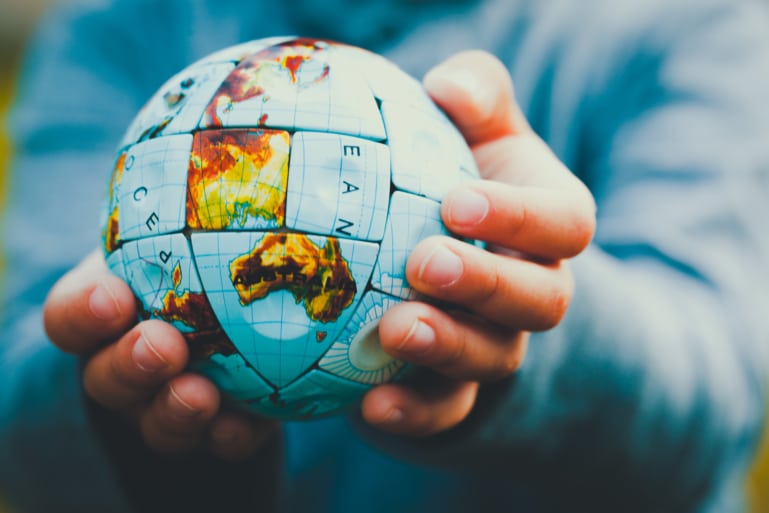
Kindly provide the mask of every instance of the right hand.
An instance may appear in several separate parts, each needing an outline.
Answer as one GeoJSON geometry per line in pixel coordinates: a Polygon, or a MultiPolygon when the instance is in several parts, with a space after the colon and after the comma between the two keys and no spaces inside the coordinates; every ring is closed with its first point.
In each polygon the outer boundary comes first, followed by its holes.
{"type": "Polygon", "coordinates": [[[162,452],[181,452],[206,449],[225,459],[241,459],[253,454],[276,428],[277,423],[266,419],[220,410],[220,395],[214,384],[202,376],[185,371],[188,358],[187,343],[179,331],[169,324],[154,319],[137,323],[137,313],[134,295],[125,282],[110,273],[100,251],[94,251],[53,286],[44,304],[44,324],[51,341],[62,350],[85,358],[83,381],[85,392],[97,403],[119,414],[135,425],[148,445],[162,452]]]}

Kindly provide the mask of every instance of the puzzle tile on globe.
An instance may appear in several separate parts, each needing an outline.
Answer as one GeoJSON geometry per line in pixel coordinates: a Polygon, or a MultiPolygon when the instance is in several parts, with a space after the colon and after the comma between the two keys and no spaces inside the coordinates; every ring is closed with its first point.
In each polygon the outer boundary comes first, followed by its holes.
{"type": "Polygon", "coordinates": [[[106,199],[106,206],[102,210],[102,215],[100,222],[103,246],[106,253],[110,253],[116,249],[120,243],[119,232],[119,191],[125,164],[125,160],[128,153],[127,148],[119,151],[114,164],[108,188],[108,193],[106,199]]]}
{"type": "Polygon", "coordinates": [[[359,72],[363,75],[373,94],[379,100],[401,103],[430,111],[437,108],[420,82],[402,70],[391,61],[379,55],[356,47],[346,46],[341,46],[339,51],[344,51],[354,63],[359,72]]]}
{"type": "Polygon", "coordinates": [[[363,384],[343,379],[314,368],[290,384],[278,390],[277,396],[265,398],[254,406],[257,410],[280,419],[314,418],[341,413],[350,409],[356,404],[371,387],[363,384]]]}
{"type": "Polygon", "coordinates": [[[260,126],[293,130],[326,131],[382,140],[386,134],[376,102],[363,78],[346,62],[333,58],[333,46],[324,42],[302,39],[268,47],[244,59],[227,77],[213,96],[200,123],[201,128],[237,127],[252,126],[257,122],[260,126]]]}
{"type": "Polygon", "coordinates": [[[123,281],[127,281],[127,278],[123,261],[122,249],[118,249],[105,257],[106,262],[107,266],[112,273],[122,279],[123,281]]]}
{"type": "Polygon", "coordinates": [[[373,271],[370,284],[375,289],[405,299],[414,299],[416,293],[409,286],[406,277],[406,260],[413,249],[421,240],[434,235],[450,235],[441,220],[439,202],[411,194],[397,191],[391,196],[390,211],[381,245],[380,254],[373,271]]]}
{"type": "Polygon", "coordinates": [[[165,320],[184,333],[216,330],[219,324],[214,317],[202,288],[188,242],[183,234],[170,234],[127,242],[122,246],[123,260],[127,280],[141,304],[142,309],[147,317],[165,320]]]}
{"type": "Polygon", "coordinates": [[[334,341],[354,311],[368,280],[378,249],[377,244],[336,238],[292,233],[252,232],[193,232],[192,244],[201,281],[214,311],[227,335],[247,361],[272,385],[283,386],[307,370],[334,341]]]}
{"type": "Polygon", "coordinates": [[[256,400],[273,394],[275,390],[266,381],[262,379],[254,369],[248,365],[241,355],[236,353],[228,355],[214,354],[207,359],[192,363],[193,370],[209,378],[227,396],[237,401],[245,401],[256,400]]]}
{"type": "Polygon", "coordinates": [[[424,112],[430,117],[441,124],[444,130],[442,137],[445,137],[446,144],[452,147],[456,152],[456,160],[458,164],[460,176],[457,178],[460,182],[479,179],[480,176],[474,156],[463,135],[447,115],[434,103],[431,100],[424,112]]]}
{"type": "Polygon", "coordinates": [[[293,138],[289,171],[286,216],[286,227],[299,231],[372,241],[381,240],[387,215],[390,189],[390,161],[387,147],[379,143],[344,135],[308,132],[297,132],[293,138]]]}
{"type": "Polygon", "coordinates": [[[247,57],[267,47],[282,43],[294,39],[289,36],[277,36],[275,37],[265,38],[246,42],[222,49],[204,57],[192,65],[193,66],[215,63],[220,63],[231,62],[237,64],[247,57]]]}
{"type": "Polygon", "coordinates": [[[192,229],[215,230],[233,230],[278,228],[284,225],[286,192],[290,146],[290,135],[284,131],[252,128],[246,129],[208,130],[195,132],[190,159],[187,188],[188,198],[186,218],[187,226],[192,229]]]}
{"type": "Polygon", "coordinates": [[[467,162],[467,152],[461,151],[466,145],[457,131],[444,116],[427,114],[422,110],[396,103],[384,102],[381,108],[387,131],[392,163],[392,180],[395,188],[438,200],[442,199],[446,192],[462,181],[461,168],[470,166],[474,168],[474,164],[467,162]]]}
{"type": "Polygon", "coordinates": [[[148,102],[134,119],[122,139],[121,146],[160,136],[191,132],[197,127],[203,113],[211,98],[222,82],[234,68],[236,64],[229,62],[221,63],[203,63],[191,65],[168,80],[148,102]]]}
{"type": "Polygon", "coordinates": [[[388,355],[382,348],[378,334],[379,321],[386,311],[401,300],[375,291],[367,291],[344,330],[318,363],[320,368],[332,374],[358,382],[373,385],[389,382],[405,367],[405,363],[388,355]]]}
{"type": "Polygon", "coordinates": [[[219,355],[224,357],[237,354],[237,350],[227,337],[212,309],[200,281],[188,239],[181,232],[125,242],[122,248],[126,279],[140,302],[142,317],[162,320],[171,324],[181,332],[188,344],[190,362],[195,363],[219,355]]]}
{"type": "Polygon", "coordinates": [[[153,139],[130,147],[127,153],[119,190],[119,237],[122,241],[180,231],[185,227],[187,175],[192,136],[185,134],[153,139]]]}
{"type": "Polygon", "coordinates": [[[456,132],[456,137],[459,142],[457,144],[459,168],[460,175],[458,180],[462,183],[480,179],[480,175],[478,167],[471,149],[467,145],[458,129],[456,132]]]}

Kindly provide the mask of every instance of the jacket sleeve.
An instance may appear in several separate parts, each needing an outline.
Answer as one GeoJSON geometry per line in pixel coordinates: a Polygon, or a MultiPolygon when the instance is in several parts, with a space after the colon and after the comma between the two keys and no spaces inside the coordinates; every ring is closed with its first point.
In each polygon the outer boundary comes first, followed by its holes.
{"type": "MultiPolygon", "coordinates": [[[[189,59],[184,20],[162,27],[163,16],[142,16],[144,2],[114,2],[70,1],[52,10],[40,26],[29,50],[9,128],[15,147],[3,220],[3,249],[4,263],[0,368],[0,493],[24,513],[59,511],[197,511],[240,510],[259,505],[268,512],[280,446],[276,443],[255,459],[230,465],[203,455],[183,457],[160,456],[145,447],[136,433],[87,400],[80,387],[80,361],[57,350],[46,337],[42,325],[42,305],[51,284],[100,243],[98,221],[116,145],[132,116],[156,87],[189,59]],[[159,37],[160,31],[180,31],[159,37]],[[159,40],[170,42],[152,47],[159,40]]],[[[170,10],[171,2],[150,8],[170,10]]]]}
{"type": "MultiPolygon", "coordinates": [[[[767,350],[769,346],[769,229],[769,16],[763,3],[706,1],[676,8],[679,3],[650,2],[631,10],[627,2],[587,2],[607,10],[595,15],[611,21],[606,25],[587,17],[576,30],[552,18],[544,34],[533,29],[528,37],[554,41],[537,55],[546,59],[523,71],[514,67],[514,76],[525,77],[516,89],[536,128],[563,159],[592,189],[598,205],[598,229],[593,245],[571,263],[577,289],[568,313],[557,329],[533,335],[524,367],[509,380],[483,386],[479,402],[468,420],[453,431],[429,440],[407,441],[365,431],[371,440],[409,459],[429,463],[510,473],[512,479],[563,495],[608,505],[614,496],[618,511],[642,510],[685,511],[684,506],[707,500],[712,506],[739,486],[761,431],[766,403],[767,350]],[[526,73],[545,76],[533,85],[526,84],[526,73]],[[665,4],[657,13],[642,12],[652,4],[665,4]]],[[[515,50],[526,54],[526,42],[515,50]]]]}

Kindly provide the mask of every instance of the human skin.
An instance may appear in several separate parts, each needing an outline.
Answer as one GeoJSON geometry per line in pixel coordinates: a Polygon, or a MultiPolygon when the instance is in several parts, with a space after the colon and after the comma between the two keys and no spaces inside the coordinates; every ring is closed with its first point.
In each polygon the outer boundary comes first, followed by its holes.
{"type": "MultiPolygon", "coordinates": [[[[561,320],[571,299],[573,282],[567,261],[588,246],[595,229],[595,204],[587,188],[564,166],[532,131],[515,102],[511,80],[503,65],[487,53],[472,51],[455,55],[429,72],[423,81],[429,93],[456,124],[472,148],[483,180],[461,185],[444,197],[441,214],[447,227],[455,234],[487,242],[487,251],[447,237],[432,237],[417,244],[407,263],[407,278],[415,290],[457,306],[457,311],[443,311],[420,301],[403,302],[384,314],[379,329],[383,349],[394,356],[434,370],[429,381],[418,386],[391,383],[374,388],[362,399],[362,418],[383,431],[406,436],[429,436],[456,426],[471,412],[481,383],[501,379],[515,372],[524,360],[530,332],[552,328],[561,320]]],[[[153,319],[136,324],[137,313],[133,293],[123,281],[109,273],[100,251],[95,251],[57,282],[48,295],[44,308],[44,323],[51,341],[64,351],[83,356],[83,388],[94,401],[134,424],[148,445],[162,452],[180,452],[204,449],[227,459],[251,455],[278,425],[275,421],[243,416],[220,408],[220,393],[207,378],[185,371],[188,355],[186,341],[173,326],[153,319]]]]}

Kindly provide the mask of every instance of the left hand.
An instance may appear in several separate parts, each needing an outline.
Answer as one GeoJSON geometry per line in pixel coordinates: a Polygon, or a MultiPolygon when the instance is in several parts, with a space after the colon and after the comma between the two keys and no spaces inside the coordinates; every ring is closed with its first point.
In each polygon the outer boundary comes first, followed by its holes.
{"type": "Polygon", "coordinates": [[[387,384],[374,388],[363,398],[362,415],[367,422],[385,431],[400,435],[425,436],[448,430],[464,420],[475,405],[480,383],[501,379],[515,372],[524,362],[530,332],[550,329],[559,323],[570,302],[574,284],[567,260],[579,254],[591,241],[595,227],[595,203],[588,189],[563,165],[527,123],[514,98],[511,78],[502,63],[487,53],[472,50],[450,58],[427,74],[423,83],[433,98],[455,123],[471,147],[484,180],[465,184],[450,192],[442,202],[442,218],[449,230],[458,235],[487,242],[487,251],[449,237],[432,237],[416,245],[407,263],[407,277],[412,287],[423,294],[456,305],[462,312],[445,311],[422,302],[404,302],[389,310],[381,320],[379,332],[383,349],[394,357],[436,371],[428,382],[412,387],[402,384],[387,384]]]}
{"type": "Polygon", "coordinates": [[[243,459],[254,454],[267,442],[278,426],[274,421],[227,410],[221,407],[219,390],[208,379],[186,370],[189,352],[187,343],[180,332],[169,324],[155,319],[137,323],[136,299],[127,284],[109,271],[101,251],[97,249],[58,281],[50,291],[44,305],[44,325],[49,338],[57,347],[82,359],[82,383],[85,394],[92,400],[134,428],[148,446],[160,452],[181,453],[206,450],[227,460],[243,459]]]}

